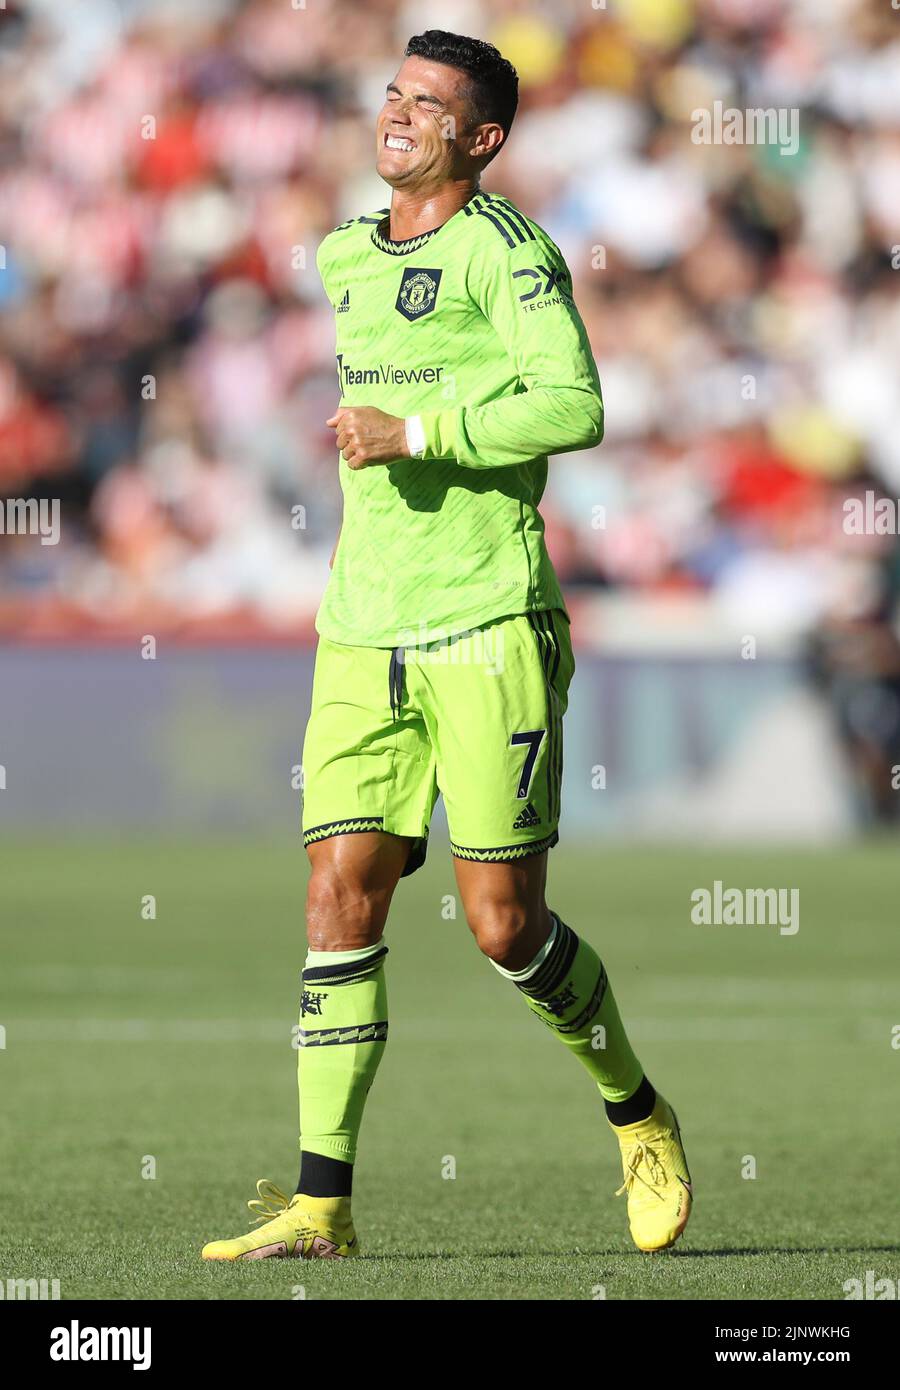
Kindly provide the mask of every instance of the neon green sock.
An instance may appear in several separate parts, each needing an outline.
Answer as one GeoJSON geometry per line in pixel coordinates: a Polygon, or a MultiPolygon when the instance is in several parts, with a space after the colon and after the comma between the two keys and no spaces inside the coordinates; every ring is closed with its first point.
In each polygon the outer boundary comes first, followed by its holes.
{"type": "Polygon", "coordinates": [[[383,965],[388,948],[380,942],[357,951],[333,952],[309,951],[302,975],[302,992],[298,1041],[298,1075],[301,1117],[301,1151],[313,1152],[353,1164],[365,1102],[382,1056],[388,1029],[387,996],[383,965]]]}
{"type": "Polygon", "coordinates": [[[617,1102],[628,1099],[637,1089],[643,1077],[643,1070],[628,1041],[604,967],[591,946],[551,913],[553,925],[547,942],[529,966],[519,972],[510,972],[493,962],[497,971],[516,984],[531,1009],[579,1059],[594,1079],[604,1099],[617,1102]]]}

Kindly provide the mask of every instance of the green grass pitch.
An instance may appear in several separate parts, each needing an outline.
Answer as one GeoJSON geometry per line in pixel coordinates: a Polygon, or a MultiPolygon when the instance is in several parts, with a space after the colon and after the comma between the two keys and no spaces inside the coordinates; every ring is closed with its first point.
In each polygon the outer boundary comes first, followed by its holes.
{"type": "Polygon", "coordinates": [[[600,950],[647,1073],[678,1109],[696,1189],[694,1217],[676,1252],[647,1258],[629,1244],[615,1147],[593,1084],[475,949],[461,914],[446,916],[455,887],[446,844],[434,839],[425,869],[400,885],[388,934],[391,1037],[368,1106],[353,1204],[365,1258],[350,1262],[203,1264],[197,1255],[204,1240],[241,1233],[257,1177],[268,1176],[292,1193],[297,1171],[295,1054],[291,1046],[303,953],[302,906],[306,858],[294,843],[8,843],[0,854],[5,923],[0,995],[2,1108],[0,1278],[59,1278],[62,1298],[257,1299],[592,1299],[812,1298],[842,1299],[845,1279],[900,1275],[895,1221],[899,1052],[891,1044],[900,1015],[895,972],[900,855],[892,842],[826,852],[558,848],[551,856],[551,904],[600,950]],[[690,892],[718,879],[733,887],[798,887],[800,933],[782,937],[774,927],[698,927],[690,921],[690,892]],[[141,902],[155,895],[156,920],[142,918],[141,902]],[[156,1177],[141,1176],[150,1156],[156,1177]]]}

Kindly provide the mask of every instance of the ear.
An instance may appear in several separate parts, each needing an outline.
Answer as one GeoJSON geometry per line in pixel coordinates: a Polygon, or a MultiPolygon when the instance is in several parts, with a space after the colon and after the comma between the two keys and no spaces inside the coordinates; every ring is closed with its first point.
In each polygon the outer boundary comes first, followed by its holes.
{"type": "Polygon", "coordinates": [[[492,157],[498,152],[505,138],[503,128],[495,123],[486,123],[477,129],[473,145],[470,150],[470,156],[479,158],[492,157]]]}

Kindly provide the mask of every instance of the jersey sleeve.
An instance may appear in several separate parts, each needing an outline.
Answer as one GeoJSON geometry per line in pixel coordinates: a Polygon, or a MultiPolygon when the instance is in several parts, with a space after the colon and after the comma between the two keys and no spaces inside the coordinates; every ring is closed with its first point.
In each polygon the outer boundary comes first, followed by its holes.
{"type": "Polygon", "coordinates": [[[478,258],[470,273],[470,294],[495,331],[518,376],[514,392],[480,405],[449,408],[421,414],[425,442],[424,459],[456,459],[461,465],[479,469],[519,464],[541,456],[594,446],[603,435],[603,405],[597,369],[583,323],[573,301],[571,276],[558,249],[546,236],[536,235],[509,251],[500,243],[498,252],[478,258]]]}

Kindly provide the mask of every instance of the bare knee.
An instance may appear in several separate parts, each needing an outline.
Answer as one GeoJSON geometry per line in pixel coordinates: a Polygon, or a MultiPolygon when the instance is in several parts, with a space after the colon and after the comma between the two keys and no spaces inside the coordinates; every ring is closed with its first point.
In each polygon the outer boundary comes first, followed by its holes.
{"type": "Polygon", "coordinates": [[[480,950],[493,961],[504,968],[515,971],[523,969],[530,964],[546,940],[550,930],[550,918],[546,906],[534,907],[515,899],[484,897],[467,906],[466,912],[468,923],[480,950]]]}
{"type": "Polygon", "coordinates": [[[390,897],[386,890],[355,881],[334,866],[326,865],[313,870],[308,886],[306,908],[307,938],[310,949],[336,951],[360,949],[380,940],[384,929],[390,897]]]}

